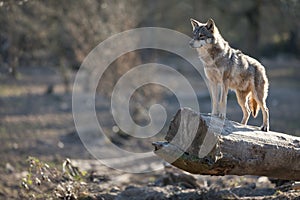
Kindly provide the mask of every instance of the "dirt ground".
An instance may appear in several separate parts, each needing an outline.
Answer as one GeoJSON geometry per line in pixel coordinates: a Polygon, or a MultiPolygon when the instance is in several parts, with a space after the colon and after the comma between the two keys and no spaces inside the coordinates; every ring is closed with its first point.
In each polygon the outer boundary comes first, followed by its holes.
{"type": "MultiPolygon", "coordinates": [[[[28,175],[28,156],[32,156],[60,170],[65,159],[70,158],[73,164],[89,174],[90,179],[84,179],[84,183],[89,186],[85,194],[86,199],[300,199],[300,191],[276,188],[266,177],[240,176],[232,176],[216,177],[187,174],[170,166],[165,166],[162,170],[141,174],[131,174],[109,168],[96,162],[82,144],[76,132],[72,115],[72,94],[64,92],[63,82],[58,72],[51,68],[25,67],[19,69],[18,80],[13,79],[2,70],[0,74],[0,166],[0,199],[22,199],[27,190],[21,186],[22,179],[28,175]]],[[[271,130],[285,133],[300,137],[300,126],[299,122],[300,114],[299,100],[300,96],[300,60],[290,59],[288,63],[282,59],[272,60],[263,60],[270,82],[268,102],[270,113],[270,123],[271,130]]],[[[243,114],[236,102],[234,92],[229,94],[227,118],[239,122],[243,114]]],[[[207,89],[203,88],[204,94],[199,96],[202,112],[210,112],[210,100],[207,89]]],[[[249,120],[249,124],[260,125],[261,121],[261,114],[258,118],[249,120]]],[[[152,149],[150,140],[138,144],[152,149]]],[[[136,144],[129,141],[125,142],[129,148],[136,144]]],[[[178,107],[170,106],[174,115],[178,107]]],[[[117,138],[121,144],[126,138],[117,138]]],[[[34,191],[37,195],[44,189],[34,191]]],[[[203,87],[203,82],[199,81],[199,86],[203,87]]],[[[188,71],[186,76],[192,76],[188,71]]],[[[72,80],[75,74],[70,74],[72,80]]],[[[193,83],[197,86],[197,80],[193,83]]]]}

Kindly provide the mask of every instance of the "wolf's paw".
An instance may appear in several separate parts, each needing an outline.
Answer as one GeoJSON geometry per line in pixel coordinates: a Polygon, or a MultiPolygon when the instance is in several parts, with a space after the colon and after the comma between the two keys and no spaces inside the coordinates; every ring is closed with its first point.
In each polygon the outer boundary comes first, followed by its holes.
{"type": "Polygon", "coordinates": [[[264,124],[261,128],[261,132],[262,131],[268,132],[269,130],[269,126],[265,125],[264,124]]]}
{"type": "Polygon", "coordinates": [[[221,119],[225,119],[226,118],[226,114],[224,113],[219,113],[218,115],[221,119]]]}

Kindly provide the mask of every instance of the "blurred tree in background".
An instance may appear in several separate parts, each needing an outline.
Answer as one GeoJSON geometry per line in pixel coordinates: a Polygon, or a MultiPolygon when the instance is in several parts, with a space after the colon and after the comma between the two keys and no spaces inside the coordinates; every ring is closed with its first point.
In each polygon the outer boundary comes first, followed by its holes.
{"type": "MultiPolygon", "coordinates": [[[[108,0],[97,0],[75,1],[68,0],[58,1],[44,0],[46,1],[24,0],[15,1],[11,0],[1,1],[0,2],[0,64],[2,71],[9,70],[15,77],[16,67],[37,66],[54,66],[64,74],[66,70],[77,69],[87,54],[98,44],[113,34],[136,27],[149,26],[157,26],[169,28],[191,35],[191,29],[188,18],[194,18],[204,22],[210,17],[214,19],[224,37],[234,47],[239,48],[245,52],[255,56],[275,56],[279,54],[286,54],[299,55],[300,47],[300,38],[299,34],[300,26],[299,16],[300,0],[255,0],[251,1],[235,0],[188,0],[184,1],[176,0],[167,0],[163,1],[153,0],[130,0],[126,1],[108,0]]],[[[118,59],[115,64],[118,68],[117,74],[123,73],[133,65],[140,63],[140,54],[132,52],[129,57],[118,59]]],[[[113,73],[107,73],[107,76],[115,77],[113,73]]]]}
{"type": "Polygon", "coordinates": [[[76,1],[66,0],[64,1],[1,1],[0,19],[1,29],[0,35],[1,47],[1,65],[6,64],[15,69],[15,65],[24,66],[28,65],[47,66],[59,66],[63,65],[74,69],[78,68],[86,55],[101,41],[113,34],[136,26],[133,13],[139,8],[131,6],[137,2],[133,0],[125,2],[115,1],[98,1],[94,0],[82,1],[76,1]],[[12,63],[16,60],[16,64],[12,63]]]}

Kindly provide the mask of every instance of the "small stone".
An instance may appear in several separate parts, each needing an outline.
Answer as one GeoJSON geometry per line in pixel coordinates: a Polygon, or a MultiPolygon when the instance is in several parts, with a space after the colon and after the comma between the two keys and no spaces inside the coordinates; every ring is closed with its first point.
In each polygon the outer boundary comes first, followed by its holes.
{"type": "Polygon", "coordinates": [[[10,163],[6,163],[5,168],[8,173],[12,173],[16,170],[15,169],[10,163]]]}
{"type": "Polygon", "coordinates": [[[259,183],[265,183],[269,182],[269,181],[268,177],[264,176],[262,176],[258,178],[257,181],[259,183]]]}
{"type": "Polygon", "coordinates": [[[64,149],[64,143],[60,141],[59,141],[57,145],[58,147],[62,149],[63,147],[64,149]]]}
{"type": "Polygon", "coordinates": [[[115,186],[111,188],[110,192],[115,193],[119,192],[120,190],[121,189],[115,186]]]}

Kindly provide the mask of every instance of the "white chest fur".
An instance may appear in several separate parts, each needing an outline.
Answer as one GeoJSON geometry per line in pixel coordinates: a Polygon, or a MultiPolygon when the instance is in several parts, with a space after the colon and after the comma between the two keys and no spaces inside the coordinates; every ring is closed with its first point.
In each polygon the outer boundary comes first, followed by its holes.
{"type": "Polygon", "coordinates": [[[205,66],[209,66],[214,65],[214,61],[210,54],[209,54],[205,48],[201,48],[197,49],[197,50],[199,54],[199,57],[202,62],[205,66]]]}
{"type": "Polygon", "coordinates": [[[204,70],[207,78],[211,81],[217,83],[221,83],[223,80],[223,70],[222,72],[219,68],[213,67],[205,67],[204,70]]]}

